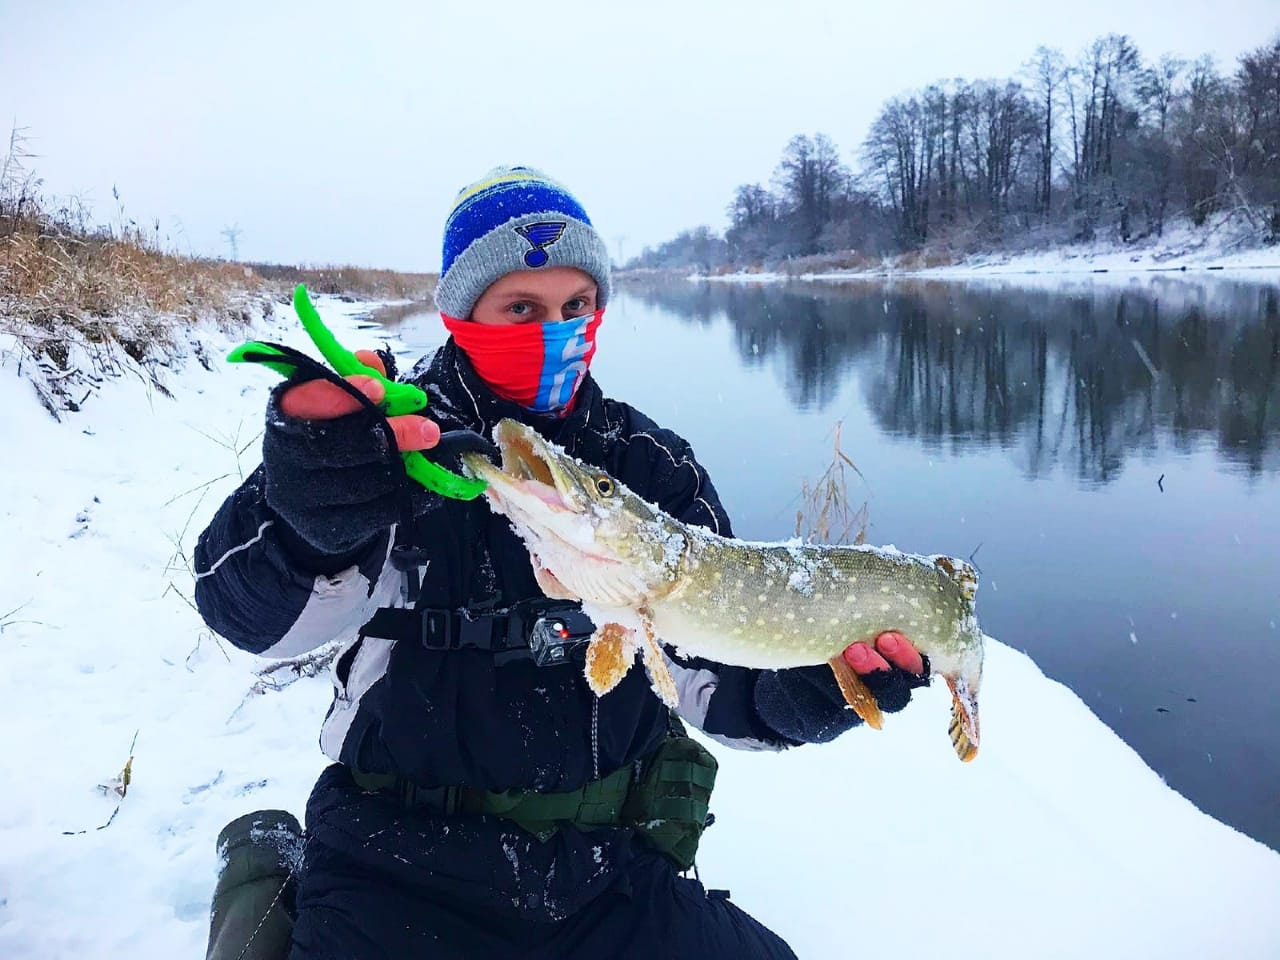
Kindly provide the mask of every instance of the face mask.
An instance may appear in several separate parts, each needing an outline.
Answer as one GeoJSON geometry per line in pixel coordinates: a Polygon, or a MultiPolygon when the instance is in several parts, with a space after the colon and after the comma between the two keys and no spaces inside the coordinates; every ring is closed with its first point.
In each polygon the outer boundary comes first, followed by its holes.
{"type": "Polygon", "coordinates": [[[460,349],[467,355],[479,376],[499,395],[536,412],[551,413],[569,408],[587,371],[596,348],[595,337],[603,316],[603,308],[589,315],[559,322],[493,325],[464,321],[442,314],[442,320],[460,349]]]}

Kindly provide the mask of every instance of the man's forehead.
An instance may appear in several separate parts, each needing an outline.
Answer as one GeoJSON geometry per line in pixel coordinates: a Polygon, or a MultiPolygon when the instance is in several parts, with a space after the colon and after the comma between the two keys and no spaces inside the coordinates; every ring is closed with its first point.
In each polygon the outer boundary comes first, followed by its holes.
{"type": "Polygon", "coordinates": [[[505,275],[494,282],[490,288],[490,292],[499,291],[504,295],[531,296],[545,295],[549,289],[559,292],[568,289],[575,295],[597,291],[597,282],[581,271],[573,268],[565,268],[577,276],[560,277],[539,271],[518,271],[505,275]]]}

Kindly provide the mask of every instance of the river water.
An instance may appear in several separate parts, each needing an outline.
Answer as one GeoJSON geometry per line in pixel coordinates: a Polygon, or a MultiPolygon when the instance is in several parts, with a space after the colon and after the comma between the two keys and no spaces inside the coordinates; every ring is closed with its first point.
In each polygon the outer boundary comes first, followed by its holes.
{"type": "MultiPolygon", "coordinates": [[[[1122,283],[1041,279],[1039,288],[962,281],[829,284],[623,283],[606,313],[593,370],[604,388],[689,439],[716,484],[740,537],[773,540],[793,536],[798,511],[813,517],[801,494],[831,464],[834,436],[859,472],[845,471],[853,507],[866,506],[866,540],[911,551],[971,557],[982,572],[977,609],[985,632],[1030,655],[1045,672],[1070,687],[1171,786],[1216,818],[1280,850],[1280,285],[1154,276],[1122,283]]],[[[399,319],[398,331],[414,355],[442,341],[434,313],[399,319]]],[[[1045,750],[1071,750],[1069,743],[1045,744],[1045,750]]]]}

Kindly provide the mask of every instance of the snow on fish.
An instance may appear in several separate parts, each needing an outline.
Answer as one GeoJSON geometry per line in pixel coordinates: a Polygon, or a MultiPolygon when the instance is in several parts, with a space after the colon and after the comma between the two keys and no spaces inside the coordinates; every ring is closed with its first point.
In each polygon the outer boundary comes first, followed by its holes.
{"type": "Polygon", "coordinates": [[[489,484],[485,494],[492,510],[507,517],[528,548],[540,586],[548,596],[579,601],[597,627],[588,647],[585,671],[590,689],[602,696],[618,684],[640,654],[655,692],[674,707],[677,691],[660,647],[663,642],[683,654],[750,668],[777,669],[828,663],[848,704],[871,726],[880,729],[883,718],[873,695],[840,655],[849,642],[873,640],[881,631],[896,630],[906,634],[948,684],[953,702],[949,733],[957,755],[966,762],[976,756],[979,740],[978,699],[983,657],[982,635],[973,609],[978,576],[970,564],[952,557],[912,555],[885,548],[802,543],[754,543],[728,538],[680,522],[648,503],[599,468],[582,463],[517,421],[502,420],[493,431],[502,459],[501,469],[474,452],[462,455],[466,469],[489,484]]]}

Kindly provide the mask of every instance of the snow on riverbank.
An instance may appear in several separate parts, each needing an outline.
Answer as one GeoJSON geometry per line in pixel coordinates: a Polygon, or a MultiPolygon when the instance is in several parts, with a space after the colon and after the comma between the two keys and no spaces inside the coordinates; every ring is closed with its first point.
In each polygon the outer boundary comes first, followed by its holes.
{"type": "Polygon", "coordinates": [[[1280,282],[1280,245],[1241,247],[1223,232],[1184,226],[1171,229],[1161,238],[1121,245],[1111,241],[1061,246],[1050,250],[976,254],[954,264],[933,267],[907,268],[888,260],[878,266],[862,270],[837,270],[802,273],[739,273],[691,278],[732,282],[772,282],[795,280],[845,281],[899,279],[975,280],[996,279],[1019,284],[1036,284],[1035,277],[1111,280],[1141,276],[1210,276],[1270,283],[1280,282]]]}
{"type": "MultiPolygon", "coordinates": [[[[259,662],[211,636],[189,604],[193,582],[186,558],[215,508],[256,462],[265,395],[277,379],[264,369],[215,363],[209,372],[193,362],[167,375],[170,400],[132,376],[110,381],[80,411],[55,424],[0,343],[0,439],[8,453],[0,481],[0,641],[7,666],[0,678],[0,784],[0,955],[4,960],[196,957],[204,950],[208,904],[215,878],[214,837],[226,821],[256,808],[283,807],[300,814],[314,777],[325,764],[316,739],[331,687],[324,677],[300,680],[280,692],[249,696],[259,662]],[[121,771],[135,734],[133,783],[109,827],[116,798],[97,787],[121,771]]],[[[1272,958],[1280,954],[1280,855],[1206,816],[1169,788],[1067,689],[1045,677],[1025,655],[993,641],[982,693],[982,752],[973,764],[958,764],[947,741],[948,697],[938,684],[878,733],[858,730],[832,744],[773,755],[743,754],[712,746],[723,764],[699,868],[707,886],[732,889],[734,899],[788,939],[803,959],[882,955],[987,958],[1201,957],[1272,958]]],[[[317,305],[341,342],[356,347],[383,339],[360,329],[363,307],[321,297],[317,305]]],[[[284,310],[278,320],[245,334],[308,346],[284,310]]],[[[206,331],[208,354],[217,358],[242,337],[206,331]]]]}

